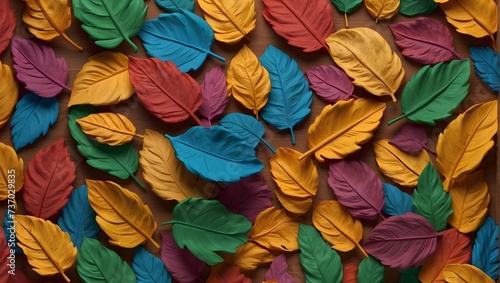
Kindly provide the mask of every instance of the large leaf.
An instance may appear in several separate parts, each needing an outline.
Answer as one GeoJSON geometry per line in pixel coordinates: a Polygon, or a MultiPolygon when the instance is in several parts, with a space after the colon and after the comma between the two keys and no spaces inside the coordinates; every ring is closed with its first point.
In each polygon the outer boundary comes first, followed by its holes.
{"type": "Polygon", "coordinates": [[[171,283],[171,276],[169,272],[165,269],[165,266],[161,260],[161,259],[152,254],[147,251],[142,247],[137,247],[134,251],[134,257],[132,263],[132,268],[135,273],[138,283],[171,283]]]}
{"type": "Polygon", "coordinates": [[[382,183],[383,187],[385,199],[385,203],[383,208],[383,212],[391,216],[400,215],[404,214],[408,212],[414,212],[414,209],[412,201],[412,197],[408,194],[402,191],[398,188],[390,184],[382,183]]]}
{"type": "Polygon", "coordinates": [[[253,117],[245,114],[235,112],[226,115],[219,121],[220,125],[230,131],[239,135],[241,139],[242,139],[253,147],[256,148],[259,143],[260,142],[264,143],[274,154],[276,152],[269,143],[263,139],[265,133],[265,129],[263,124],[253,117]]]}
{"type": "Polygon", "coordinates": [[[499,276],[499,261],[498,226],[492,218],[488,217],[480,228],[476,233],[476,237],[472,249],[471,263],[475,266],[482,270],[489,276],[495,280],[497,280],[499,276]]]}
{"type": "Polygon", "coordinates": [[[451,264],[447,266],[443,271],[444,277],[446,281],[452,283],[472,282],[491,283],[496,282],[488,276],[478,268],[472,265],[468,264],[451,264]]]}
{"type": "Polygon", "coordinates": [[[299,227],[299,224],[296,219],[288,215],[284,209],[278,209],[274,207],[270,207],[259,214],[256,219],[254,225],[251,230],[251,234],[249,240],[269,250],[289,252],[294,251],[299,249],[297,239],[297,235],[299,227]]]}
{"type": "Polygon", "coordinates": [[[498,93],[500,85],[499,56],[496,51],[489,47],[469,47],[470,51],[471,59],[473,60],[476,74],[482,81],[484,83],[496,93],[498,93]]]}
{"type": "Polygon", "coordinates": [[[358,267],[357,280],[358,283],[380,283],[384,282],[385,277],[384,276],[384,266],[377,260],[370,256],[362,260],[358,267]]]}
{"type": "Polygon", "coordinates": [[[136,134],[136,129],[132,122],[125,116],[118,113],[107,112],[103,113],[95,113],[76,120],[84,133],[100,143],[116,146],[131,142],[131,141],[134,136],[143,137],[143,136],[136,134]]]}
{"type": "Polygon", "coordinates": [[[13,112],[18,99],[18,83],[15,79],[14,75],[9,65],[0,63],[0,82],[1,80],[0,89],[0,128],[7,124],[8,121],[13,112]]]}
{"type": "Polygon", "coordinates": [[[429,14],[431,13],[437,8],[438,4],[432,0],[401,0],[400,2],[399,13],[406,16],[413,16],[425,14],[429,14]]]}

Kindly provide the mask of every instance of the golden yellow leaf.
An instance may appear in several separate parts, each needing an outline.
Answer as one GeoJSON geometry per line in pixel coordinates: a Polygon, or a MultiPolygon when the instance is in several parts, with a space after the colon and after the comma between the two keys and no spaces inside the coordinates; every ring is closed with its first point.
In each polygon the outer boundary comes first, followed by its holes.
{"type": "Polygon", "coordinates": [[[299,157],[299,160],[314,152],[316,158],[319,162],[323,162],[327,159],[343,159],[348,155],[361,149],[360,145],[364,144],[372,137],[373,133],[380,124],[380,120],[386,107],[385,103],[375,101],[368,99],[359,98],[346,101],[340,101],[333,105],[328,105],[324,107],[321,113],[315,120],[308,130],[308,144],[310,149],[299,157]]]}
{"type": "Polygon", "coordinates": [[[252,110],[257,119],[259,110],[263,108],[267,102],[269,93],[271,89],[270,77],[268,71],[263,67],[254,53],[245,44],[236,55],[232,59],[227,72],[227,79],[229,95],[233,95],[234,98],[246,108],[252,110]]]}
{"type": "Polygon", "coordinates": [[[390,144],[388,138],[374,142],[373,145],[374,151],[379,170],[393,181],[403,186],[414,187],[417,185],[418,178],[420,174],[431,159],[425,150],[423,150],[414,155],[403,152],[396,147],[390,144]]]}
{"type": "Polygon", "coordinates": [[[299,249],[298,238],[298,234],[299,224],[296,219],[291,217],[286,214],[285,210],[271,207],[259,213],[251,230],[251,235],[249,241],[252,241],[270,250],[285,251],[294,251],[299,249]]]}
{"type": "Polygon", "coordinates": [[[157,226],[150,208],[144,204],[140,197],[136,194],[126,189],[111,181],[100,181],[87,179],[86,182],[88,189],[89,200],[92,207],[97,214],[96,220],[101,228],[110,238],[109,243],[126,248],[133,248],[149,240],[156,248],[161,247],[152,238],[157,226]]]}
{"type": "Polygon", "coordinates": [[[311,207],[313,202],[313,197],[308,197],[304,198],[296,197],[284,194],[281,190],[282,189],[276,188],[274,192],[278,200],[287,211],[296,215],[302,215],[306,213],[311,207]]]}
{"type": "Polygon", "coordinates": [[[400,4],[400,0],[365,0],[364,2],[367,9],[370,15],[378,22],[378,20],[386,20],[390,19],[397,14],[400,4]]]}
{"type": "Polygon", "coordinates": [[[143,137],[136,134],[136,128],[128,118],[120,114],[108,112],[109,113],[99,113],[91,114],[85,117],[75,120],[80,126],[83,132],[98,142],[107,144],[113,146],[121,145],[130,142],[135,135],[141,137],[143,137]]]}
{"type": "Polygon", "coordinates": [[[255,0],[249,0],[228,1],[220,0],[200,0],[198,3],[203,12],[204,17],[205,19],[214,31],[215,39],[221,42],[230,43],[235,43],[239,41],[256,27],[256,19],[255,0]]]}
{"type": "MultiPolygon", "coordinates": [[[[24,164],[22,159],[18,157],[16,151],[12,147],[7,145],[0,142],[0,173],[1,171],[0,180],[0,201],[4,200],[8,198],[14,200],[14,196],[13,191],[18,191],[22,188],[24,180],[24,164]]],[[[11,205],[9,200],[9,205],[11,205]]]]}
{"type": "Polygon", "coordinates": [[[68,283],[70,280],[63,272],[73,266],[77,256],[77,248],[74,246],[68,233],[62,231],[59,226],[55,225],[50,221],[32,216],[20,215],[15,215],[16,225],[16,234],[19,244],[27,258],[28,262],[38,274],[45,276],[58,274],[60,273],[68,283]]]}
{"type": "MultiPolygon", "coordinates": [[[[494,283],[495,281],[478,268],[472,265],[468,264],[450,264],[445,267],[443,271],[444,277],[446,282],[453,283],[494,283]]],[[[449,1],[455,1],[451,0],[449,1]]]]}
{"type": "Polygon", "coordinates": [[[394,95],[402,83],[404,76],[404,70],[400,59],[391,49],[389,45],[381,35],[375,31],[369,28],[360,27],[360,28],[341,29],[327,38],[326,42],[330,48],[330,54],[337,65],[343,69],[353,80],[353,84],[364,88],[373,95],[379,96],[386,95],[391,96],[392,100],[397,101],[394,95]]]}
{"type": "Polygon", "coordinates": [[[0,111],[0,128],[2,128],[8,121],[13,112],[15,106],[17,102],[18,96],[18,84],[13,75],[11,68],[7,65],[0,62],[0,111]]]}
{"type": "Polygon", "coordinates": [[[472,173],[466,174],[454,180],[450,184],[449,191],[452,201],[453,214],[449,217],[448,222],[452,227],[454,227],[462,233],[469,233],[478,230],[488,215],[488,207],[490,200],[490,194],[488,190],[488,186],[484,178],[483,171],[479,170],[472,173]]]}
{"type": "Polygon", "coordinates": [[[236,253],[232,254],[226,254],[222,255],[225,261],[219,265],[227,265],[231,264],[234,265],[239,266],[242,272],[255,270],[258,267],[267,263],[272,262],[277,255],[268,250],[261,246],[253,242],[247,242],[247,243],[237,248],[236,253]]]}
{"type": "Polygon", "coordinates": [[[67,106],[87,104],[98,106],[107,105],[113,105],[128,99],[133,95],[134,89],[130,81],[128,67],[128,57],[122,53],[105,51],[90,57],[76,76],[70,98],[67,106]]]}

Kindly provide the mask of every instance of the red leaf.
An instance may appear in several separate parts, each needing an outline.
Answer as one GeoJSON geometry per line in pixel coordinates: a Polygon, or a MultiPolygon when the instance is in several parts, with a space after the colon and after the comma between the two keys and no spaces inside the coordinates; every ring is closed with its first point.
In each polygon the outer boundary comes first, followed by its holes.
{"type": "Polygon", "coordinates": [[[2,15],[0,18],[0,53],[2,53],[8,46],[14,34],[15,27],[16,25],[16,21],[14,13],[11,7],[10,8],[9,0],[0,0],[0,11],[2,11],[2,15]]]}
{"type": "Polygon", "coordinates": [[[76,176],[76,169],[75,164],[71,161],[69,153],[64,143],[64,139],[61,138],[49,146],[45,151],[41,150],[37,152],[34,158],[30,161],[25,175],[24,190],[22,195],[25,207],[28,214],[45,219],[47,219],[59,212],[66,204],[73,188],[72,184],[76,176]]]}
{"type": "Polygon", "coordinates": [[[216,266],[212,268],[212,272],[206,283],[253,283],[249,278],[242,274],[240,270],[237,266],[232,266],[234,265],[228,266],[223,265],[221,266],[216,266]]]}
{"type": "Polygon", "coordinates": [[[15,274],[13,277],[12,275],[8,277],[8,283],[32,283],[32,282],[24,273],[17,269],[16,268],[15,274]]]}
{"type": "Polygon", "coordinates": [[[343,274],[342,283],[357,283],[357,276],[358,268],[355,264],[351,263],[349,263],[343,267],[343,274]]]}
{"type": "Polygon", "coordinates": [[[9,265],[9,260],[8,256],[10,255],[10,249],[7,245],[7,241],[3,232],[4,231],[0,231],[0,283],[4,283],[8,282],[9,277],[9,273],[8,272],[10,269],[9,265]]]}

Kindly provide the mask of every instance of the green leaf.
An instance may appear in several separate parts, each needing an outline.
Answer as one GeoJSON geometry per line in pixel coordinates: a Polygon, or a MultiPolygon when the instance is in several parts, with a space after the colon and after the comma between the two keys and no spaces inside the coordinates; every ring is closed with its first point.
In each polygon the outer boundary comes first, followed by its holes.
{"type": "Polygon", "coordinates": [[[422,282],[418,279],[419,270],[420,272],[420,267],[418,268],[410,268],[403,270],[399,271],[401,272],[401,276],[398,282],[401,283],[418,283],[422,282]]]}
{"type": "Polygon", "coordinates": [[[420,69],[410,80],[403,91],[401,98],[401,107],[403,115],[396,118],[388,122],[389,125],[405,117],[416,123],[423,123],[434,126],[436,121],[450,117],[454,109],[458,106],[469,92],[470,62],[469,58],[462,60],[455,60],[447,63],[442,62],[432,66],[427,65],[420,69]]]}
{"type": "Polygon", "coordinates": [[[360,6],[363,2],[363,0],[332,0],[332,3],[336,6],[338,10],[347,14],[351,13],[352,12],[360,6]]]}
{"type": "Polygon", "coordinates": [[[73,0],[72,3],[75,17],[82,22],[82,29],[86,31],[95,42],[99,46],[110,49],[117,47],[124,40],[130,44],[136,53],[139,49],[129,38],[136,36],[144,23],[148,9],[143,0],[110,1],[106,0],[73,0]]]}
{"type": "Polygon", "coordinates": [[[202,198],[187,198],[175,206],[173,213],[173,219],[162,224],[173,224],[172,231],[175,242],[182,248],[187,247],[191,253],[201,260],[210,265],[214,265],[223,262],[223,258],[214,252],[235,253],[237,247],[244,244],[248,241],[246,235],[251,228],[252,224],[243,215],[231,213],[218,200],[206,200],[202,198]]]}
{"type": "Polygon", "coordinates": [[[429,162],[420,175],[418,179],[417,187],[413,195],[413,202],[416,213],[425,217],[438,232],[445,230],[447,226],[448,219],[453,212],[451,205],[451,197],[444,189],[439,174],[431,163],[429,162]]]}
{"type": "Polygon", "coordinates": [[[135,273],[125,261],[123,261],[117,253],[101,245],[99,241],[94,239],[84,238],[81,248],[78,250],[77,261],[77,271],[80,277],[84,282],[91,283],[97,283],[101,282],[106,283],[136,283],[136,278],[135,273]]]}
{"type": "Polygon", "coordinates": [[[314,227],[300,223],[298,239],[301,253],[299,254],[301,264],[304,270],[307,283],[341,283],[343,275],[342,265],[340,257],[336,251],[332,249],[330,245],[323,240],[319,232],[314,227]]]}
{"type": "Polygon", "coordinates": [[[431,13],[437,8],[438,4],[432,0],[401,0],[400,3],[399,13],[403,15],[411,17],[411,16],[429,14],[431,13]]]}
{"type": "Polygon", "coordinates": [[[358,270],[358,283],[377,283],[384,282],[384,266],[377,260],[370,256],[361,261],[358,270]]]}

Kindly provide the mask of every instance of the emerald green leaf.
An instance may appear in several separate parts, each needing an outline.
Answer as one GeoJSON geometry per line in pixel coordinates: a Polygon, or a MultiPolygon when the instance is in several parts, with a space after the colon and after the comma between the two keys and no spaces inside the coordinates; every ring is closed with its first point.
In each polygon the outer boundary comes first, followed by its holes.
{"type": "Polygon", "coordinates": [[[343,275],[342,265],[340,257],[336,251],[332,249],[330,245],[323,240],[319,232],[314,227],[300,223],[298,237],[300,252],[300,261],[304,271],[307,283],[322,283],[326,282],[331,283],[341,283],[343,275]]]}
{"type": "Polygon", "coordinates": [[[131,45],[136,53],[139,49],[130,39],[138,34],[145,20],[148,9],[143,0],[126,0],[121,1],[99,0],[73,0],[72,3],[75,17],[82,22],[82,29],[86,31],[95,42],[99,46],[110,49],[117,47],[124,40],[131,45]]]}
{"type": "Polygon", "coordinates": [[[401,272],[401,276],[398,282],[401,283],[418,283],[422,282],[418,279],[419,270],[420,272],[420,267],[418,268],[410,268],[403,270],[399,271],[401,272]]]}
{"type": "Polygon", "coordinates": [[[469,92],[470,62],[469,58],[462,60],[455,60],[447,63],[442,62],[432,66],[427,65],[420,69],[409,81],[403,91],[401,98],[401,107],[403,115],[396,118],[388,122],[389,125],[405,117],[416,123],[423,123],[434,126],[436,121],[450,117],[454,109],[458,106],[469,92]]]}
{"type": "Polygon", "coordinates": [[[431,13],[437,8],[438,4],[432,0],[401,0],[400,3],[399,13],[403,15],[411,17],[411,16],[429,14],[431,13]]]}
{"type": "Polygon", "coordinates": [[[361,261],[358,270],[358,283],[377,283],[384,282],[384,266],[377,260],[370,256],[361,261]]]}
{"type": "Polygon", "coordinates": [[[174,207],[172,220],[162,224],[173,224],[172,231],[174,239],[178,246],[182,248],[187,247],[191,253],[201,260],[210,265],[214,265],[223,262],[223,258],[214,252],[235,253],[237,247],[244,244],[248,241],[246,235],[251,228],[252,224],[242,215],[232,213],[217,200],[206,200],[202,198],[187,198],[174,207]]]}
{"type": "Polygon", "coordinates": [[[363,2],[363,0],[332,0],[332,3],[336,6],[338,10],[347,14],[351,13],[352,12],[358,8],[363,2]]]}
{"type": "Polygon", "coordinates": [[[431,163],[429,162],[420,175],[418,179],[417,187],[413,195],[413,202],[416,213],[426,218],[438,232],[445,230],[447,226],[447,222],[453,211],[451,207],[451,197],[444,189],[439,174],[431,163]]]}
{"type": "Polygon", "coordinates": [[[120,257],[117,253],[101,245],[99,241],[95,239],[84,238],[81,248],[78,250],[77,261],[77,271],[83,282],[90,283],[97,283],[101,282],[106,283],[136,283],[136,278],[135,274],[129,265],[124,261],[120,257]]]}

